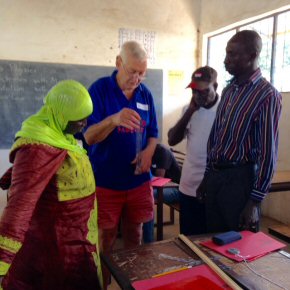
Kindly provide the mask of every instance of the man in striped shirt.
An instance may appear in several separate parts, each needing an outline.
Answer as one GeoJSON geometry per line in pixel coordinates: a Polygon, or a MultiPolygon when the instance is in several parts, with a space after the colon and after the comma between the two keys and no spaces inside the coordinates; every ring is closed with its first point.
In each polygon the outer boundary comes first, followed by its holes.
{"type": "Polygon", "coordinates": [[[281,95],[261,74],[258,64],[258,60],[262,45],[261,38],[257,32],[250,30],[244,30],[235,34],[229,41],[226,48],[225,68],[234,77],[223,91],[215,120],[208,140],[207,165],[204,177],[197,191],[199,199],[205,202],[206,210],[207,228],[208,232],[249,229],[256,232],[259,228],[260,204],[269,189],[274,170],[276,165],[278,148],[278,123],[281,111],[281,95]]]}

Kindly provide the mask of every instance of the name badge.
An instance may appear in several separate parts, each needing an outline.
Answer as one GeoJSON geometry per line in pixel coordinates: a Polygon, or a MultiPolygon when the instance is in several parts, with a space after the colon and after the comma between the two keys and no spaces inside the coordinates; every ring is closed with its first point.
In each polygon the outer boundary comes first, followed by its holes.
{"type": "Polygon", "coordinates": [[[148,111],[149,109],[148,104],[144,104],[140,103],[137,102],[137,108],[141,110],[148,111]]]}

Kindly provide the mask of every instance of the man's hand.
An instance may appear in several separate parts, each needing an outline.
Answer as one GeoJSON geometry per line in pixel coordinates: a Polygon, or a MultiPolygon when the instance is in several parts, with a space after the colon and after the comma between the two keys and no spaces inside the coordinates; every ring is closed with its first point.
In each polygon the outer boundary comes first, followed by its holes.
{"type": "Polygon", "coordinates": [[[249,200],[246,205],[242,212],[241,212],[239,224],[239,228],[242,230],[250,230],[254,232],[258,231],[257,224],[258,226],[260,215],[260,203],[250,199],[249,200]]]}
{"type": "Polygon", "coordinates": [[[151,171],[150,170],[152,159],[152,155],[150,151],[145,149],[146,150],[141,151],[132,162],[132,164],[136,164],[137,171],[136,174],[141,174],[147,172],[151,171]]]}
{"type": "Polygon", "coordinates": [[[122,126],[129,129],[130,130],[135,130],[133,129],[140,130],[140,122],[141,118],[139,114],[135,111],[131,109],[127,108],[123,108],[122,110],[112,116],[113,120],[114,123],[116,127],[118,126],[122,126]]]}
{"type": "Polygon", "coordinates": [[[199,108],[195,101],[195,96],[193,93],[193,95],[189,104],[189,105],[183,115],[180,119],[168,132],[168,143],[171,147],[177,144],[183,140],[186,135],[187,130],[187,126],[194,112],[198,110],[199,108]]]}
{"type": "Polygon", "coordinates": [[[199,104],[198,106],[195,100],[195,95],[194,93],[192,97],[188,108],[190,111],[192,113],[196,111],[200,108],[199,104]]]}
{"type": "Polygon", "coordinates": [[[107,138],[116,127],[121,126],[133,131],[136,130],[140,130],[141,117],[137,112],[129,108],[125,108],[117,113],[109,116],[101,121],[90,126],[86,131],[84,135],[87,144],[92,145],[101,142],[107,138]]]}

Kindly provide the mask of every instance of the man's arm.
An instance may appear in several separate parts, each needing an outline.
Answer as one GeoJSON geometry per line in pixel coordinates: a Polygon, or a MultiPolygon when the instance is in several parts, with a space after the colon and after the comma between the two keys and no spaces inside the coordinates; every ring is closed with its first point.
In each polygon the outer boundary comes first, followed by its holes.
{"type": "Polygon", "coordinates": [[[261,202],[264,198],[268,192],[271,182],[278,155],[278,137],[279,133],[278,128],[281,111],[281,95],[277,92],[269,96],[261,109],[261,113],[260,118],[258,122],[258,128],[260,135],[258,142],[258,146],[260,155],[257,161],[257,169],[258,167],[256,178],[254,182],[254,186],[250,198],[256,201],[261,202]]]}
{"type": "Polygon", "coordinates": [[[124,108],[119,112],[108,117],[96,124],[91,125],[86,131],[84,135],[87,144],[92,145],[100,142],[106,139],[111,132],[118,126],[122,126],[131,130],[135,130],[133,129],[140,130],[140,120],[141,120],[140,116],[137,112],[133,110],[128,108],[124,108]]]}
{"type": "Polygon", "coordinates": [[[185,135],[187,125],[194,112],[198,110],[199,106],[195,103],[194,99],[194,95],[190,102],[189,106],[181,118],[176,124],[175,126],[171,128],[168,132],[168,145],[173,146],[177,144],[182,141],[185,135]]]}
{"type": "Polygon", "coordinates": [[[156,169],[155,170],[155,176],[160,177],[165,177],[166,170],[163,168],[158,168],[156,169]]]}
{"type": "Polygon", "coordinates": [[[258,124],[260,129],[262,127],[259,147],[260,149],[260,156],[259,161],[257,164],[258,168],[253,189],[250,195],[250,198],[240,216],[240,227],[246,229],[251,229],[251,224],[255,224],[259,219],[259,210],[260,204],[266,195],[269,189],[275,166],[277,160],[278,148],[278,125],[281,112],[281,95],[277,92],[273,95],[271,95],[265,103],[261,111],[261,117],[258,124]]]}

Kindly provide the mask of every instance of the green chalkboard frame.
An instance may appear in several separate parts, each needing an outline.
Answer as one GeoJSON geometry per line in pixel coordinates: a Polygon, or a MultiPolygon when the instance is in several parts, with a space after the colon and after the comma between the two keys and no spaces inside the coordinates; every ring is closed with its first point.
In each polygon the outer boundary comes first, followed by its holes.
{"type": "MultiPolygon", "coordinates": [[[[34,62],[7,60],[0,60],[0,149],[9,149],[13,142],[15,134],[20,128],[22,121],[39,110],[43,102],[44,97],[51,87],[61,80],[68,79],[73,79],[79,81],[88,88],[95,80],[101,77],[109,75],[114,71],[115,67],[99,66],[94,66],[69,64],[34,62]]],[[[158,121],[160,139],[162,134],[163,94],[163,71],[160,69],[148,69],[147,76],[144,84],[149,88],[153,95],[158,121]]]]}

